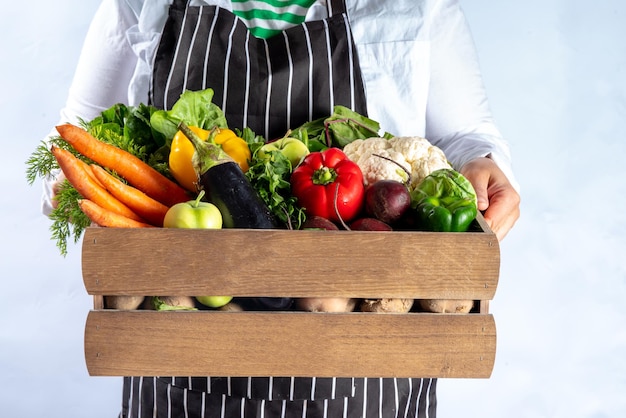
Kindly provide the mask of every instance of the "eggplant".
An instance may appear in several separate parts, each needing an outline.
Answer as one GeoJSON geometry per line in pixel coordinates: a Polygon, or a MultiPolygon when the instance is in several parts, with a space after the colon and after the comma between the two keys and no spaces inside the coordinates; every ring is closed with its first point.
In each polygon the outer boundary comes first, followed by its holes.
{"type": "Polygon", "coordinates": [[[289,310],[292,306],[293,302],[293,298],[281,297],[258,297],[254,299],[259,309],[264,310],[289,310]]]}
{"type": "Polygon", "coordinates": [[[275,220],[268,207],[248,180],[239,166],[236,162],[224,162],[212,167],[199,177],[199,183],[206,192],[205,198],[219,208],[222,215],[224,228],[232,228],[272,229],[277,227],[275,220]]]}
{"type": "Polygon", "coordinates": [[[181,121],[178,127],[192,143],[195,149],[193,160],[194,169],[198,175],[198,185],[205,190],[205,199],[217,206],[223,216],[223,227],[228,228],[271,229],[277,228],[277,223],[271,211],[251,184],[238,164],[218,145],[212,142],[211,137],[207,141],[203,141],[181,121]]]}

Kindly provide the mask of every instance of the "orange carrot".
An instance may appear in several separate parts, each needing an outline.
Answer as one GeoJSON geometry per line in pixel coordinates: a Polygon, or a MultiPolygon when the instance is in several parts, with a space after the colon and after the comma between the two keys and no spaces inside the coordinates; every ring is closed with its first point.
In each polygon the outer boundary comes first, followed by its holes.
{"type": "Polygon", "coordinates": [[[94,173],[89,164],[80,159],[77,158],[77,161],[82,167],[86,172],[86,174],[90,176],[93,181],[97,183],[100,187],[105,188],[104,184],[98,180],[94,173]]]}
{"type": "Polygon", "coordinates": [[[92,200],[100,206],[107,209],[137,221],[143,221],[139,216],[113,196],[105,189],[95,181],[92,178],[86,171],[78,158],[68,151],[53,145],[50,150],[55,157],[61,169],[70,183],[84,198],[92,200]]]}
{"type": "Polygon", "coordinates": [[[66,124],[55,127],[63,139],[74,147],[76,151],[92,160],[103,167],[113,170],[135,187],[154,199],[169,207],[174,204],[187,201],[190,197],[184,188],[175,183],[135,156],[119,148],[101,141],[89,134],[86,130],[71,124],[66,124]]]}
{"type": "Polygon", "coordinates": [[[93,164],[89,167],[95,176],[111,194],[152,225],[162,227],[164,218],[169,208],[161,203],[150,197],[135,187],[128,185],[121,181],[98,165],[93,164]]]}
{"type": "Polygon", "coordinates": [[[94,223],[102,227],[136,228],[147,227],[154,227],[151,225],[143,222],[137,221],[101,207],[90,200],[86,199],[81,199],[78,203],[81,209],[88,217],[94,223]]]}

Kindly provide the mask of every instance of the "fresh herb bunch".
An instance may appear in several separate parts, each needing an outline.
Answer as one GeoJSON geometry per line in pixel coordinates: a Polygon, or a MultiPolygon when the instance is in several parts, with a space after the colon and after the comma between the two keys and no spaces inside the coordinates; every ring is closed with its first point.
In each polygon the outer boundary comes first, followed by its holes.
{"type": "Polygon", "coordinates": [[[256,158],[257,150],[266,143],[262,136],[257,136],[252,130],[246,128],[237,134],[249,144],[253,157],[246,176],[276,218],[290,229],[298,229],[306,219],[305,211],[296,204],[297,199],[291,195],[291,186],[289,181],[293,168],[290,161],[279,151],[270,151],[269,158],[256,158]]]}

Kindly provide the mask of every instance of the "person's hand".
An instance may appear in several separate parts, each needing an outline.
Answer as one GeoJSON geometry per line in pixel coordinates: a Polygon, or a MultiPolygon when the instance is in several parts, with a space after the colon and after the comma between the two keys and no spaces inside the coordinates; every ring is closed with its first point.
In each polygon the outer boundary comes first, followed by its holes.
{"type": "Polygon", "coordinates": [[[478,210],[482,212],[487,223],[500,242],[505,237],[520,216],[520,197],[507,178],[493,160],[487,157],[475,159],[465,164],[460,171],[474,186],[477,196],[478,210]]]}
{"type": "Polygon", "coordinates": [[[56,208],[58,204],[56,197],[59,191],[61,185],[66,178],[64,173],[61,170],[56,176],[53,181],[52,186],[52,194],[50,202],[52,206],[52,208],[56,208]]]}

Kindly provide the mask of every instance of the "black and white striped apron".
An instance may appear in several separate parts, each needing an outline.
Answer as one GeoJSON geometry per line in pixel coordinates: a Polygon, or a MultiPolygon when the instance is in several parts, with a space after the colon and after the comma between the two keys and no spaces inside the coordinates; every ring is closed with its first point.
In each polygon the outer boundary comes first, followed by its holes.
{"type": "MultiPolygon", "coordinates": [[[[343,0],[329,0],[329,19],[303,23],[267,40],[252,37],[242,21],[230,12],[213,6],[188,7],[184,0],[174,0],[156,56],[150,100],[157,107],[169,109],[184,90],[214,89],[214,102],[223,109],[230,127],[248,127],[270,139],[283,136],[288,129],[317,118],[330,115],[334,106],[340,104],[366,115],[365,92],[343,0]]],[[[436,379],[374,378],[213,377],[125,377],[121,418],[165,417],[268,418],[278,417],[323,418],[407,417],[432,418],[436,416],[436,379]]]]}
{"type": "Polygon", "coordinates": [[[120,417],[147,418],[325,418],[429,418],[436,417],[436,379],[370,378],[256,378],[126,377],[124,383],[124,408],[120,417]]]}
{"type": "Polygon", "coordinates": [[[305,122],[330,115],[335,105],[343,105],[366,116],[366,99],[357,56],[343,2],[339,0],[329,2],[329,18],[292,27],[269,39],[261,39],[253,36],[242,21],[231,12],[214,6],[186,7],[185,0],[174,0],[155,59],[151,94],[151,103],[160,108],[170,109],[184,90],[198,90],[209,88],[214,90],[213,102],[223,110],[230,127],[240,128],[247,127],[268,139],[275,139],[305,122]]]}

